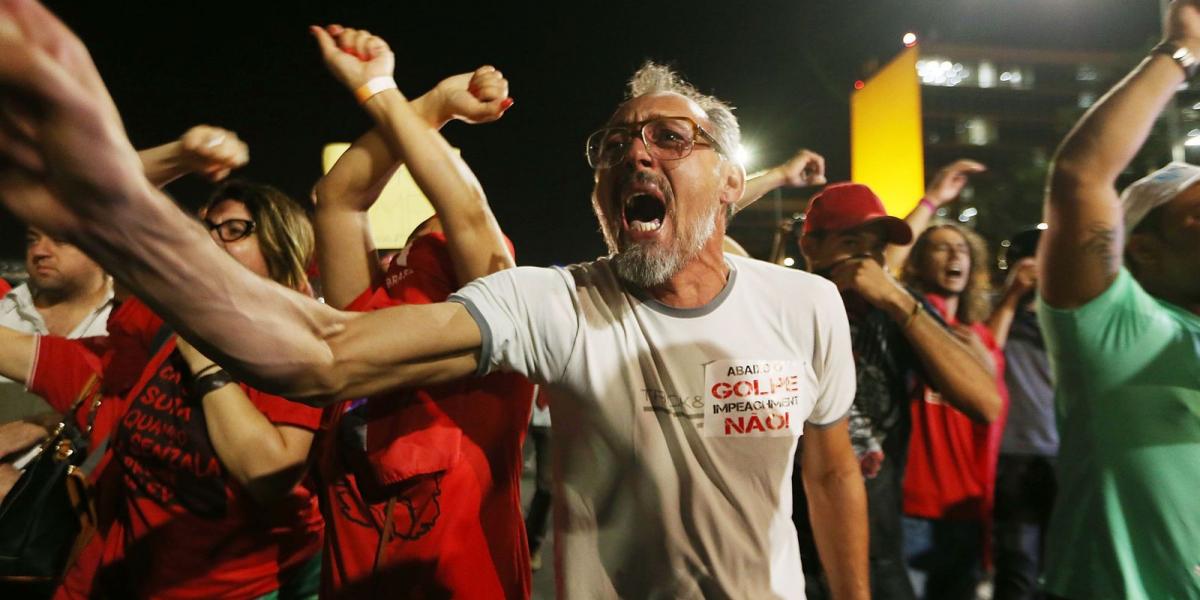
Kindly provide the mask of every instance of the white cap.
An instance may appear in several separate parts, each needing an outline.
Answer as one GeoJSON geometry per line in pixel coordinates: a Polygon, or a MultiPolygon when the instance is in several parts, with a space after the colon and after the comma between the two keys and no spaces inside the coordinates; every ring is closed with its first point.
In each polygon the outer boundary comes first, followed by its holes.
{"type": "Polygon", "coordinates": [[[1139,180],[1127,187],[1121,195],[1121,199],[1124,215],[1124,223],[1126,235],[1130,232],[1154,209],[1170,201],[1193,185],[1200,181],[1200,167],[1182,162],[1172,162],[1164,167],[1139,180]]]}

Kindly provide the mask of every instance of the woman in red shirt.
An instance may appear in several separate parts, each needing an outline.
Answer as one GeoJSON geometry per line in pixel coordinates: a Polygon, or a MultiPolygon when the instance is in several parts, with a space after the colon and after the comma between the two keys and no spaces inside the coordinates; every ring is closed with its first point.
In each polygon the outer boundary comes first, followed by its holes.
{"type": "MultiPolygon", "coordinates": [[[[253,598],[276,593],[281,597],[315,597],[323,526],[314,495],[301,482],[320,411],[240,385],[188,343],[170,333],[156,315],[134,298],[113,312],[108,337],[79,340],[3,334],[4,341],[13,352],[0,356],[0,372],[28,379],[28,388],[64,411],[94,374],[106,392],[100,420],[109,431],[109,460],[97,484],[102,530],[69,572],[58,597],[74,597],[96,592],[112,597],[165,598],[253,598]]],[[[304,270],[313,249],[313,233],[302,208],[284,194],[268,186],[231,182],[220,187],[200,214],[213,239],[243,267],[304,293],[310,292],[304,270]]]]}

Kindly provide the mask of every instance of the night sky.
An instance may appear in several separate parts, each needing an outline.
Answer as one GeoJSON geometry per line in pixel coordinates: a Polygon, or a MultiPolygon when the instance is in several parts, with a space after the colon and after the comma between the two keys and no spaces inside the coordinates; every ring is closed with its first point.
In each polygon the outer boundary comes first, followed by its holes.
{"type": "MultiPolygon", "coordinates": [[[[1144,45],[1158,30],[1158,0],[889,0],[721,2],[562,2],[539,6],[516,3],[479,4],[417,1],[325,4],[294,2],[92,2],[77,0],[48,3],[87,43],[121,110],[131,138],[139,148],[172,140],[196,122],[233,128],[251,147],[251,164],[238,175],[275,185],[302,198],[320,174],[319,149],[329,141],[350,141],[369,125],[349,94],[326,73],[306,26],[316,22],[367,28],[387,39],[397,54],[396,81],[413,98],[445,76],[493,63],[508,77],[515,105],[500,122],[481,126],[452,123],[443,132],[476,172],[505,231],[515,241],[519,263],[543,265],[591,259],[604,250],[588,200],[592,176],[583,157],[583,138],[606,120],[622,97],[624,81],[647,57],[672,64],[700,88],[737,105],[745,140],[757,146],[759,157],[752,168],[780,161],[801,146],[826,155],[832,180],[848,178],[848,94],[869,58],[887,59],[899,51],[901,34],[912,29],[928,39],[1051,48],[1129,49],[1144,45]]],[[[19,256],[22,244],[19,225],[4,214],[0,255],[19,256]]],[[[196,180],[173,185],[168,191],[186,203],[202,198],[208,186],[196,180]]]]}

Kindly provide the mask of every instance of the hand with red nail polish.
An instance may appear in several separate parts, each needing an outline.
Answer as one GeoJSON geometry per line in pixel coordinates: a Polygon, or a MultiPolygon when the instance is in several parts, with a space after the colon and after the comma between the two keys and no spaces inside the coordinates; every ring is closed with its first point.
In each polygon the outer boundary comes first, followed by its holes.
{"type": "Polygon", "coordinates": [[[394,69],[394,55],[386,42],[368,31],[346,28],[339,25],[330,25],[326,27],[311,26],[310,31],[317,40],[326,66],[334,76],[352,91],[358,88],[375,77],[391,77],[394,69]]]}
{"type": "Polygon", "coordinates": [[[471,123],[483,123],[497,120],[514,102],[508,95],[508,82],[500,71],[491,66],[482,66],[473,72],[456,75],[448,78],[439,83],[430,94],[436,105],[435,111],[441,121],[456,119],[471,123]]]}

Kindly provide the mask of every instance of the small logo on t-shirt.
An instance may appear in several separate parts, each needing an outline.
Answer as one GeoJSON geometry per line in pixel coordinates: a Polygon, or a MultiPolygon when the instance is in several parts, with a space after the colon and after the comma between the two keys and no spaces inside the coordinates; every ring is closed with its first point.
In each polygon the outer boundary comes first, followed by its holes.
{"type": "Polygon", "coordinates": [[[705,387],[706,391],[703,433],[706,437],[762,437],[795,436],[801,435],[808,408],[804,401],[808,393],[801,377],[802,365],[799,361],[761,360],[718,360],[705,366],[705,387]]]}

